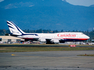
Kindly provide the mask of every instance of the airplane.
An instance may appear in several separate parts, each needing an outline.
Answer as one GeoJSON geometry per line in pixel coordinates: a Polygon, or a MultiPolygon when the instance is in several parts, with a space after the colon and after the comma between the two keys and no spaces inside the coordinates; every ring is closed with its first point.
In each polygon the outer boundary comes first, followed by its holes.
{"type": "Polygon", "coordinates": [[[7,21],[7,24],[9,28],[10,32],[12,36],[15,36],[19,38],[25,39],[25,41],[36,41],[45,42],[47,44],[52,44],[59,43],[63,43],[69,41],[73,41],[73,42],[77,41],[81,41],[88,40],[90,37],[86,35],[81,32],[67,32],[53,33],[26,33],[20,29],[17,25],[10,21],[7,21]]]}

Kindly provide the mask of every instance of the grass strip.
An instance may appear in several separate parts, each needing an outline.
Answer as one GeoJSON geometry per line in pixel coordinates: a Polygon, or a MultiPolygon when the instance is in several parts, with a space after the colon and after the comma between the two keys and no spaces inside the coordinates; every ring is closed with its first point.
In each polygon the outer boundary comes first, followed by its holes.
{"type": "Polygon", "coordinates": [[[79,56],[94,56],[94,54],[82,54],[80,55],[76,55],[79,56]]]}
{"type": "Polygon", "coordinates": [[[0,47],[0,51],[1,53],[4,52],[32,52],[45,51],[73,51],[86,50],[94,50],[94,47],[72,47],[74,48],[68,47],[0,47]]]}

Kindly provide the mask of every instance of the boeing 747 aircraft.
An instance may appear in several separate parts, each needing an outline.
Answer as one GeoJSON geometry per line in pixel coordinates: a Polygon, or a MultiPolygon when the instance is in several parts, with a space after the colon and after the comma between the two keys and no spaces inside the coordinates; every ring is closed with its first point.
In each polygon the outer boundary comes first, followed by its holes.
{"type": "Polygon", "coordinates": [[[89,37],[81,32],[68,32],[54,33],[26,33],[20,29],[17,25],[10,21],[7,21],[7,24],[11,33],[12,36],[15,36],[20,38],[25,39],[25,41],[31,40],[32,41],[37,41],[46,42],[46,44],[50,44],[59,43],[63,43],[67,41],[82,41],[90,39],[89,38],[89,37]]]}

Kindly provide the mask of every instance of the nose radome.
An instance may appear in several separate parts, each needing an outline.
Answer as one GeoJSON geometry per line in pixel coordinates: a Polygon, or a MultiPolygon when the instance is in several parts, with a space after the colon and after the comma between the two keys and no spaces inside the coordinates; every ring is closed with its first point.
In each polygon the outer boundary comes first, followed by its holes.
{"type": "Polygon", "coordinates": [[[90,37],[86,35],[86,38],[89,39],[90,37]]]}

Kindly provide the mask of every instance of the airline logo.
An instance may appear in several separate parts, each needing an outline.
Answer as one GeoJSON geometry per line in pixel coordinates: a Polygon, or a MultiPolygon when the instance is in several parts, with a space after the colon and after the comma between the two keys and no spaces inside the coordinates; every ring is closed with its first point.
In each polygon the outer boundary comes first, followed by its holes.
{"type": "Polygon", "coordinates": [[[76,37],[76,34],[57,34],[58,37],[76,37]]]}

